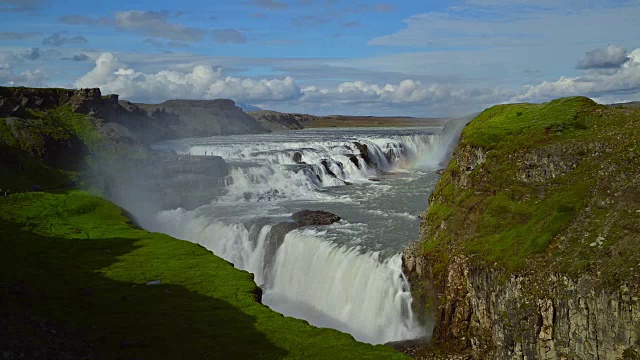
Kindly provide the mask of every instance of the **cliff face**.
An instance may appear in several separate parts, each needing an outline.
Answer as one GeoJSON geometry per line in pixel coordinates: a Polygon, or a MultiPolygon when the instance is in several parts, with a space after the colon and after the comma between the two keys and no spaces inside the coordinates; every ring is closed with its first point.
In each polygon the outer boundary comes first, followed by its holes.
{"type": "Polygon", "coordinates": [[[640,353],[640,276],[636,270],[640,264],[640,146],[640,111],[629,109],[615,109],[599,106],[585,98],[571,98],[540,105],[526,104],[499,106],[486,110],[467,126],[448,166],[431,197],[421,228],[421,240],[404,251],[404,269],[410,280],[416,304],[436,319],[433,347],[449,353],[465,353],[472,357],[502,359],[636,359],[640,353]]]}
{"type": "Polygon", "coordinates": [[[137,105],[146,110],[154,119],[175,119],[174,123],[167,125],[173,130],[176,138],[189,137],[202,137],[222,135],[260,133],[269,132],[260,123],[237,107],[234,101],[226,99],[217,99],[215,100],[169,100],[157,105],[139,104],[137,105]]]}
{"type": "Polygon", "coordinates": [[[73,172],[89,167],[98,168],[96,158],[108,156],[114,158],[108,161],[115,166],[127,159],[149,157],[148,145],[162,140],[189,137],[267,132],[257,121],[237,108],[232,100],[193,101],[185,100],[171,100],[159,105],[141,105],[119,100],[117,95],[102,96],[100,89],[82,89],[78,90],[0,87],[0,171],[0,189],[24,190],[39,186],[56,188],[64,186],[70,182],[69,171],[73,172]]]}
{"type": "Polygon", "coordinates": [[[255,111],[248,113],[254,118],[264,127],[273,131],[292,130],[297,130],[305,128],[304,127],[303,123],[318,118],[312,115],[288,113],[283,113],[265,110],[255,111]]]}

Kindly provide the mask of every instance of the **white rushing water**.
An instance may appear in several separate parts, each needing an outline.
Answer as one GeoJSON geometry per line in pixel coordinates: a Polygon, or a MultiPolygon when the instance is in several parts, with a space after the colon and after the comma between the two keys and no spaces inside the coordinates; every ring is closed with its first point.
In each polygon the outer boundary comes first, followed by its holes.
{"type": "Polygon", "coordinates": [[[175,209],[160,212],[152,228],[202,245],[238,267],[254,274],[254,279],[264,290],[263,303],[283,314],[302,318],[317,326],[330,327],[352,334],[356,339],[371,343],[382,343],[428,335],[430,331],[419,324],[412,313],[409,285],[401,269],[400,250],[411,240],[417,237],[418,213],[425,206],[429,188],[433,188],[437,179],[435,171],[446,158],[448,150],[459,134],[438,129],[402,130],[304,131],[283,134],[193,139],[163,143],[158,148],[199,156],[222,156],[229,165],[229,172],[224,182],[225,191],[208,205],[194,210],[175,209]],[[331,226],[302,228],[283,235],[278,233],[276,224],[287,219],[290,214],[303,209],[322,209],[340,215],[344,220],[331,226]],[[367,146],[367,154],[360,154],[357,143],[367,146]],[[365,162],[366,155],[376,165],[365,162]]]}

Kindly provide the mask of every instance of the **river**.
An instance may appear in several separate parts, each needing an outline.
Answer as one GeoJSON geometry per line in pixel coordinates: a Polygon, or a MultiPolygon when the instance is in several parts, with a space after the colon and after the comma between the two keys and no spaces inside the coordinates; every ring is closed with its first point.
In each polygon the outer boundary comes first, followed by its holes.
{"type": "Polygon", "coordinates": [[[309,129],[277,133],[174,140],[155,145],[155,149],[197,156],[221,156],[230,170],[222,185],[224,189],[206,205],[193,210],[178,208],[159,212],[147,228],[200,244],[239,268],[253,273],[255,281],[263,290],[263,303],[282,314],[303,319],[316,326],[334,328],[351,334],[358,340],[375,344],[429,335],[431,329],[418,322],[412,313],[410,288],[401,270],[401,252],[408,242],[418,238],[420,212],[425,210],[428,198],[439,177],[436,171],[441,168],[458,136],[461,125],[437,128],[309,129]],[[270,232],[274,225],[290,219],[291,214],[303,209],[324,210],[340,216],[342,220],[332,225],[296,229],[279,238],[270,232]]]}

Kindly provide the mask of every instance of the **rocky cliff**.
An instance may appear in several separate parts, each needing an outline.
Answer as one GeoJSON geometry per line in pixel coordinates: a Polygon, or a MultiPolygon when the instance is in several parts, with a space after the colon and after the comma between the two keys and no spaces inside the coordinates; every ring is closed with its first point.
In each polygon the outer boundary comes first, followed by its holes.
{"type": "Polygon", "coordinates": [[[448,166],[431,196],[421,227],[421,239],[406,249],[403,255],[405,272],[410,280],[417,307],[436,321],[432,344],[422,355],[437,353],[464,355],[469,358],[514,359],[638,359],[640,349],[640,255],[640,110],[600,106],[585,98],[567,98],[540,105],[524,104],[496,106],[483,112],[467,126],[448,166]]]}
{"type": "Polygon", "coordinates": [[[234,101],[226,99],[217,99],[215,100],[169,100],[157,105],[141,104],[136,105],[146,110],[153,119],[175,119],[176,123],[167,125],[173,130],[176,138],[193,137],[203,137],[221,135],[261,133],[268,132],[260,123],[237,107],[234,101]]]}
{"type": "Polygon", "coordinates": [[[110,164],[118,165],[121,161],[149,157],[148,146],[155,142],[173,138],[268,132],[257,121],[235,106],[233,101],[225,99],[206,101],[172,100],[159,105],[144,105],[119,100],[117,95],[102,96],[100,89],[82,89],[78,90],[0,87],[0,189],[27,190],[34,188],[59,188],[71,182],[70,173],[90,167],[99,171],[97,157],[111,157],[110,164]]]}
{"type": "Polygon", "coordinates": [[[274,111],[264,110],[259,111],[253,111],[248,114],[254,118],[264,127],[273,131],[292,130],[304,129],[304,123],[309,121],[318,119],[319,118],[312,115],[289,113],[282,113],[274,111]]]}

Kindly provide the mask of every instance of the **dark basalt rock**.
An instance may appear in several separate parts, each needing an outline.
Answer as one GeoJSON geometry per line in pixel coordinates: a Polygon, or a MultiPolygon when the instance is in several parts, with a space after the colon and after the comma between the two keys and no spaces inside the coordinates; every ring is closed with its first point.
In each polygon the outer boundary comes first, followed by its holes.
{"type": "Polygon", "coordinates": [[[404,340],[385,343],[385,345],[392,347],[398,351],[410,356],[416,358],[420,355],[429,344],[430,338],[420,338],[418,339],[404,340]]]}
{"type": "Polygon", "coordinates": [[[337,178],[337,176],[330,168],[328,160],[324,159],[322,161],[321,159],[321,164],[324,168],[326,170],[327,174],[335,178],[337,178]]]}
{"type": "Polygon", "coordinates": [[[304,164],[304,162],[302,160],[302,154],[299,152],[295,152],[293,156],[293,161],[297,164],[304,164]]]}
{"type": "Polygon", "coordinates": [[[302,210],[292,215],[292,217],[300,227],[304,226],[317,225],[330,225],[341,220],[339,216],[328,212],[322,211],[302,210]]]}
{"type": "Polygon", "coordinates": [[[260,110],[249,112],[249,115],[256,119],[262,126],[273,131],[292,130],[304,129],[303,123],[317,118],[311,115],[299,114],[283,113],[265,110],[260,110]]]}
{"type": "Polygon", "coordinates": [[[352,154],[353,155],[349,155],[349,159],[359,170],[360,168],[360,164],[358,159],[357,156],[352,154]]]}
{"type": "Polygon", "coordinates": [[[366,164],[373,168],[377,168],[377,164],[370,158],[367,145],[358,142],[354,142],[354,144],[357,149],[360,153],[361,158],[362,157],[366,164]]]}

